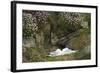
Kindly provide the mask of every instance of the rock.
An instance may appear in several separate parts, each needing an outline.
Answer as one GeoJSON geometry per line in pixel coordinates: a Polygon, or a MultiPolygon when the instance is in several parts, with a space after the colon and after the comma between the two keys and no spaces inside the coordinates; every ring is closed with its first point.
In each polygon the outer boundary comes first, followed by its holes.
{"type": "Polygon", "coordinates": [[[68,40],[66,45],[68,45],[66,46],[74,50],[79,50],[85,48],[89,43],[90,45],[90,39],[91,41],[90,37],[90,33],[89,35],[87,28],[86,30],[84,29],[80,29],[82,30],[77,31],[77,34],[76,32],[72,34],[69,36],[69,40],[68,40]]]}
{"type": "Polygon", "coordinates": [[[88,22],[82,22],[81,26],[84,28],[88,28],[88,22]]]}
{"type": "Polygon", "coordinates": [[[26,47],[30,48],[31,47],[35,47],[36,46],[35,41],[35,39],[34,38],[31,38],[27,39],[23,39],[23,44],[22,44],[24,49],[24,47],[26,47]]]}

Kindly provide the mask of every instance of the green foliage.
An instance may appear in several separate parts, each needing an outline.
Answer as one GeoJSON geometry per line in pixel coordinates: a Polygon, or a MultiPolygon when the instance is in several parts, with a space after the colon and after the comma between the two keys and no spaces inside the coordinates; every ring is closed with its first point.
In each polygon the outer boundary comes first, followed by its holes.
{"type": "Polygon", "coordinates": [[[91,14],[89,13],[84,13],[83,15],[84,19],[83,20],[88,22],[88,26],[90,30],[91,24],[91,14]]]}
{"type": "Polygon", "coordinates": [[[32,27],[29,26],[33,23],[31,19],[31,16],[27,15],[23,15],[23,38],[27,38],[31,37],[33,32],[32,27]]]}

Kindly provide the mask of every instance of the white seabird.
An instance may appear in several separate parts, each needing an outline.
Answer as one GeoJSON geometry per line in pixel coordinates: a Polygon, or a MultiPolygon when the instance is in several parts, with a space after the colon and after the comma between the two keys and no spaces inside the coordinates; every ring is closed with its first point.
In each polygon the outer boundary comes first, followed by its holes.
{"type": "Polygon", "coordinates": [[[77,50],[72,50],[66,47],[67,48],[61,49],[63,50],[59,49],[58,49],[52,52],[51,51],[49,56],[57,56],[69,54],[77,52],[75,51],[77,50]]]}

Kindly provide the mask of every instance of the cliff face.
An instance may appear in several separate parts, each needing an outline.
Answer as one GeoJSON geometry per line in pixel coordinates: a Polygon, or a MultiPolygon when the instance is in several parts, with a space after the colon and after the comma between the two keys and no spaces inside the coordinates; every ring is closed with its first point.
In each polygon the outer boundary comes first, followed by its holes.
{"type": "Polygon", "coordinates": [[[71,34],[70,33],[69,40],[66,42],[69,44],[67,44],[69,48],[77,50],[83,49],[85,46],[90,45],[90,34],[88,30],[89,29],[81,29],[77,31],[71,34]]]}
{"type": "MultiPolygon", "coordinates": [[[[65,12],[55,12],[37,11],[27,10],[23,10],[23,16],[22,14],[23,22],[23,37],[22,35],[23,40],[22,44],[23,52],[23,62],[38,61],[47,61],[52,58],[48,58],[46,57],[49,53],[50,52],[57,49],[57,48],[62,49],[66,47],[67,47],[73,50],[78,50],[79,53],[77,54],[79,55],[78,58],[75,57],[75,55],[70,57],[73,57],[68,60],[72,59],[87,59],[87,57],[90,58],[91,42],[90,40],[91,38],[91,31],[90,33],[91,28],[90,27],[91,25],[90,20],[91,22],[91,17],[89,13],[65,12]]],[[[67,60],[69,59],[65,57],[62,58],[64,59],[59,59],[59,57],[58,56],[57,60],[67,60]]],[[[68,57],[69,57],[71,56],[66,56],[68,57]]]]}

